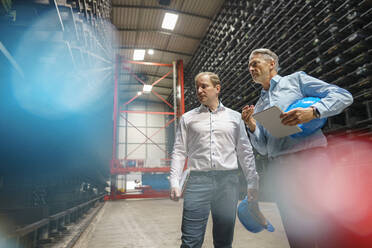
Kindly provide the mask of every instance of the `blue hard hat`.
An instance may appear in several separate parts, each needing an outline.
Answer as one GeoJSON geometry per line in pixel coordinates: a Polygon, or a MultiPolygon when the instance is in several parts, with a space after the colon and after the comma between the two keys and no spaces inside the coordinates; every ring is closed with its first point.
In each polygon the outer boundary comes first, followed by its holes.
{"type": "Polygon", "coordinates": [[[253,233],[257,233],[260,232],[265,229],[271,232],[275,232],[275,229],[267,219],[266,220],[266,226],[261,224],[259,215],[263,216],[261,215],[263,214],[258,214],[257,211],[259,211],[257,206],[253,205],[258,203],[256,202],[251,202],[247,200],[246,196],[241,202],[238,207],[238,217],[243,226],[249,231],[253,233]]]}
{"type": "MultiPolygon", "coordinates": [[[[305,137],[313,133],[324,126],[327,120],[327,118],[319,118],[321,119],[316,119],[312,120],[309,122],[297,125],[302,129],[302,132],[296,133],[297,134],[293,134],[290,136],[294,138],[301,137],[305,137]]],[[[299,107],[303,108],[307,108],[320,101],[320,98],[316,97],[305,97],[305,98],[297,100],[290,105],[286,110],[285,112],[287,112],[291,110],[299,107]]]]}

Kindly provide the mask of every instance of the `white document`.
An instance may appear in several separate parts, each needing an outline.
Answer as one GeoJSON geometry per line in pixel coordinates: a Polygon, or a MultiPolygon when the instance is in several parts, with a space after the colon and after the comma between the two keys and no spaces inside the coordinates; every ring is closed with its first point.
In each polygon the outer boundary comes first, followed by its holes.
{"type": "Polygon", "coordinates": [[[190,170],[189,168],[185,170],[184,170],[181,176],[180,185],[181,192],[182,194],[186,186],[188,178],[189,178],[190,174],[190,170]]]}
{"type": "Polygon", "coordinates": [[[297,126],[291,126],[283,125],[281,122],[280,116],[283,112],[279,107],[275,106],[274,106],[253,115],[253,118],[259,122],[271,135],[277,138],[279,138],[294,134],[302,131],[302,129],[296,125],[297,126]]]}

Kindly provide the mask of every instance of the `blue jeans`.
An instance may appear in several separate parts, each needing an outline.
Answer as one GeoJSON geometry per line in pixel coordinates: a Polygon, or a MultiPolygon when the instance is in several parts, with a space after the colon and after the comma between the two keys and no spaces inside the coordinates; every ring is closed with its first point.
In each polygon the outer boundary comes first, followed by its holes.
{"type": "Polygon", "coordinates": [[[208,219],[210,211],[212,213],[213,225],[213,237],[214,247],[219,248],[231,248],[232,246],[237,206],[239,194],[239,186],[238,170],[233,170],[229,171],[192,172],[191,173],[184,194],[183,216],[182,223],[182,243],[181,248],[198,248],[202,247],[208,219]]]}

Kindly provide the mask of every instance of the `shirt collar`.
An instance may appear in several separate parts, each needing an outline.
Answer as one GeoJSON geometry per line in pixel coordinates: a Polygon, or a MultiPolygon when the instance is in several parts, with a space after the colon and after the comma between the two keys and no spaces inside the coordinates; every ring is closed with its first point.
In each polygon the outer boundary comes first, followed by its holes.
{"type": "Polygon", "coordinates": [[[276,74],[270,81],[270,88],[274,88],[279,82],[282,77],[280,75],[276,74]]]}
{"type": "MultiPolygon", "coordinates": [[[[209,108],[206,106],[202,104],[201,104],[199,108],[199,112],[205,112],[209,111],[209,108]]],[[[216,112],[224,110],[225,108],[221,101],[220,101],[218,106],[216,110],[213,112],[216,112]]]]}
{"type": "MultiPolygon", "coordinates": [[[[269,91],[275,88],[276,86],[279,82],[282,77],[281,76],[277,74],[277,75],[274,76],[270,81],[270,86],[269,91]]],[[[261,96],[262,96],[267,93],[267,91],[263,89],[261,91],[261,96]]]]}

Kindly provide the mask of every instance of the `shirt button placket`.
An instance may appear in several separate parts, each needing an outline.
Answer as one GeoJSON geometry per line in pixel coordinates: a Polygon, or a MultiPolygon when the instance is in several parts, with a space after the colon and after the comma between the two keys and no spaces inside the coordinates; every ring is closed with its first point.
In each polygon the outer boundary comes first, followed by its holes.
{"type": "Polygon", "coordinates": [[[214,134],[213,136],[214,128],[214,115],[212,112],[211,117],[211,133],[210,131],[211,139],[211,159],[212,167],[215,168],[214,155],[215,155],[214,148],[214,134]]]}

